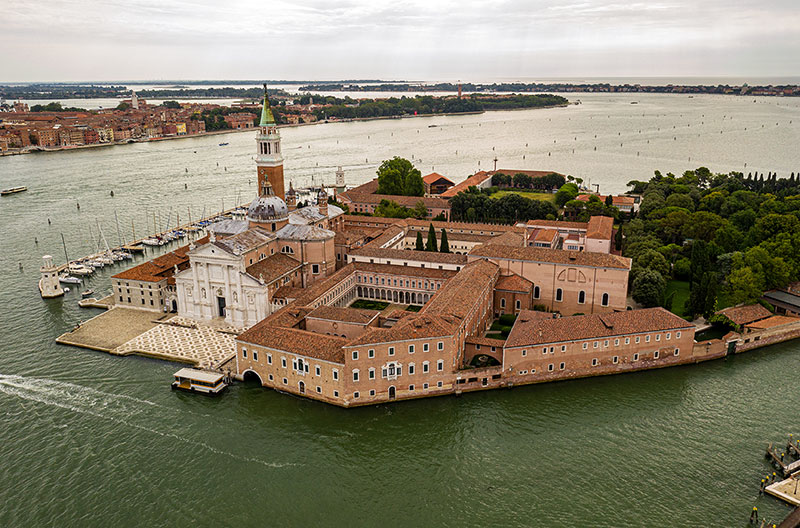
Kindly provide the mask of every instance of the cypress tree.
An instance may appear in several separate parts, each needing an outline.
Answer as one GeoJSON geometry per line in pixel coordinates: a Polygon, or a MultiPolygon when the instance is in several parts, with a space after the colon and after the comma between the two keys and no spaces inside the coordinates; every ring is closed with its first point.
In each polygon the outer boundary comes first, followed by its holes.
{"type": "Polygon", "coordinates": [[[427,239],[427,243],[425,249],[427,251],[433,252],[437,252],[437,242],[434,228],[431,222],[429,226],[429,230],[427,239]]]}
{"type": "Polygon", "coordinates": [[[446,230],[442,227],[441,234],[441,239],[439,251],[442,253],[450,253],[449,245],[447,237],[446,230]]]}
{"type": "Polygon", "coordinates": [[[416,248],[414,248],[418,251],[424,251],[425,249],[423,241],[421,232],[417,231],[416,244],[416,248]]]}

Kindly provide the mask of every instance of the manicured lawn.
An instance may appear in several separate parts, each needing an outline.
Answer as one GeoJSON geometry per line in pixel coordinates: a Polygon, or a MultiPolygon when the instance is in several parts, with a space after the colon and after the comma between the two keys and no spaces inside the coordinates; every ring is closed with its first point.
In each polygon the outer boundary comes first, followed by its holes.
{"type": "Polygon", "coordinates": [[[498,199],[506,195],[511,194],[517,194],[523,197],[528,199],[545,201],[554,202],[555,198],[555,195],[551,193],[544,193],[529,191],[501,190],[489,196],[492,198],[498,199]]]}
{"type": "Polygon", "coordinates": [[[670,280],[667,284],[665,295],[669,296],[674,290],[675,294],[672,304],[672,312],[681,317],[685,316],[685,304],[689,297],[689,285],[688,281],[670,280]]]}
{"type": "Polygon", "coordinates": [[[422,308],[422,306],[414,305],[409,305],[406,309],[406,311],[413,312],[419,312],[422,308]]]}
{"type": "Polygon", "coordinates": [[[352,308],[366,309],[377,310],[382,310],[389,306],[388,302],[359,299],[352,303],[349,307],[352,308]]]}

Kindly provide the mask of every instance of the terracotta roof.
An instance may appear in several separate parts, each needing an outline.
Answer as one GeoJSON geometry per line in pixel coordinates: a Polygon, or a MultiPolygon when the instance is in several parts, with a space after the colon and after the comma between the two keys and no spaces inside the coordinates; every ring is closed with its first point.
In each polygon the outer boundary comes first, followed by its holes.
{"type": "Polygon", "coordinates": [[[448,189],[439,195],[444,198],[449,198],[454,196],[460,192],[466,190],[471,186],[477,186],[491,178],[490,174],[484,171],[480,171],[475,174],[467,178],[463,181],[448,189]]]}
{"type": "Polygon", "coordinates": [[[717,312],[717,313],[726,317],[732,321],[735,325],[743,325],[772,316],[772,313],[760,304],[751,304],[726,308],[717,312]]]}
{"type": "Polygon", "coordinates": [[[273,327],[267,318],[261,321],[237,337],[237,341],[266,347],[294,354],[342,364],[344,363],[344,353],[341,347],[346,343],[346,339],[338,337],[326,335],[290,328],[273,327]]]}
{"type": "Polygon", "coordinates": [[[485,346],[493,346],[499,348],[503,348],[505,344],[505,341],[496,339],[482,337],[476,336],[470,336],[465,338],[465,344],[473,344],[485,346]]]}
{"type": "MultiPolygon", "coordinates": [[[[189,267],[189,259],[187,255],[191,244],[187,244],[153,259],[123,271],[112,276],[112,278],[120,280],[133,280],[147,282],[159,282],[167,278],[169,284],[174,273],[175,265],[181,271],[189,267]]],[[[208,241],[208,235],[194,242],[194,244],[201,245],[208,241]]]]}
{"type": "Polygon", "coordinates": [[[499,274],[499,267],[491,262],[478,260],[468,264],[463,268],[442,287],[436,293],[422,309],[422,313],[440,315],[451,315],[459,318],[459,323],[465,319],[479,299],[480,292],[493,282],[499,274]]]}
{"type": "Polygon", "coordinates": [[[301,295],[305,290],[304,288],[295,286],[288,285],[284,285],[277,289],[272,296],[273,299],[282,298],[295,299],[301,295]]]}
{"type": "Polygon", "coordinates": [[[527,220],[527,226],[534,227],[550,227],[558,229],[586,230],[588,225],[586,222],[554,221],[556,220],[527,220]]]}
{"type": "Polygon", "coordinates": [[[767,329],[788,324],[796,323],[800,322],[800,318],[776,315],[747,324],[747,328],[756,329],[767,329]]]}
{"type": "Polygon", "coordinates": [[[321,306],[306,315],[306,318],[312,318],[360,324],[365,325],[372,321],[376,317],[380,314],[380,310],[374,310],[336,307],[330,306],[321,306]]]}
{"type": "Polygon", "coordinates": [[[415,339],[438,337],[451,337],[459,321],[451,316],[445,316],[431,315],[419,313],[412,316],[401,318],[392,328],[371,328],[365,333],[348,343],[345,347],[350,348],[368,344],[410,340],[415,339]]]}
{"type": "Polygon", "coordinates": [[[536,231],[534,231],[535,235],[534,240],[538,242],[543,242],[552,243],[558,236],[558,231],[554,229],[543,229],[536,231]]]}
{"type": "Polygon", "coordinates": [[[694,325],[662,308],[646,309],[600,314],[555,318],[542,318],[540,313],[524,310],[519,314],[506,342],[506,348],[565,342],[658,331],[685,329],[694,329],[694,325]]]}
{"type": "Polygon", "coordinates": [[[352,255],[364,257],[382,258],[400,261],[404,260],[431,263],[441,263],[463,265],[467,265],[467,256],[462,254],[432,252],[383,248],[363,247],[353,252],[352,255]]]}
{"type": "Polygon", "coordinates": [[[440,174],[434,172],[427,175],[422,178],[425,183],[430,184],[434,183],[441,179],[445,180],[452,185],[455,184],[451,180],[440,174]]]}
{"type": "Polygon", "coordinates": [[[586,238],[609,240],[612,238],[614,220],[612,217],[602,216],[592,216],[588,222],[586,238]]]}
{"type": "Polygon", "coordinates": [[[533,287],[533,283],[530,281],[516,274],[504,275],[500,277],[495,285],[495,289],[499,290],[519,292],[530,292],[533,287]]]}
{"type": "Polygon", "coordinates": [[[295,259],[287,255],[280,253],[275,253],[251,265],[246,267],[246,272],[256,279],[262,279],[268,284],[290,272],[301,267],[301,263],[295,259]]]}
{"type": "Polygon", "coordinates": [[[448,201],[438,197],[391,195],[377,194],[378,184],[378,179],[373,180],[355,188],[343,192],[338,194],[339,200],[343,203],[357,203],[373,205],[378,205],[382,199],[389,200],[406,207],[413,208],[420,200],[429,208],[449,209],[450,206],[448,201]]]}
{"type": "Polygon", "coordinates": [[[490,244],[506,246],[523,246],[524,237],[521,233],[515,232],[508,232],[493,238],[488,242],[490,244]]]}
{"type": "Polygon", "coordinates": [[[474,247],[469,253],[469,257],[491,258],[571,265],[572,266],[581,266],[626,269],[631,269],[631,259],[615,255],[603,253],[587,252],[531,247],[516,247],[491,244],[474,247]]]}
{"type": "Polygon", "coordinates": [[[415,266],[408,266],[358,262],[354,262],[355,267],[359,271],[388,274],[398,276],[405,276],[420,277],[440,279],[448,279],[456,274],[456,271],[429,267],[423,268],[415,266]]]}

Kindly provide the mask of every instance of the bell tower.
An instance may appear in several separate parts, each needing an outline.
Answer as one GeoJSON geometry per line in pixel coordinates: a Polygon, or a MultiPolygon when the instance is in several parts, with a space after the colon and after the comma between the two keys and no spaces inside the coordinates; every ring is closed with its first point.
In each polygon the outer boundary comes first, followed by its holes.
{"type": "Polygon", "coordinates": [[[280,145],[280,136],[270,106],[267,94],[267,87],[264,83],[264,99],[258,133],[256,137],[258,152],[256,159],[259,196],[263,196],[266,188],[266,181],[270,184],[275,195],[285,200],[283,162],[280,145]]]}

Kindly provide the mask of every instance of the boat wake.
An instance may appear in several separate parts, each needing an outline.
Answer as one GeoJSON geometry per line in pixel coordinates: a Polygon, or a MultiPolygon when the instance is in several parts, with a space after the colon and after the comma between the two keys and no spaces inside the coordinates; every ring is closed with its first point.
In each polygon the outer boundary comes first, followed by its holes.
{"type": "Polygon", "coordinates": [[[138,417],[149,418],[148,413],[153,407],[164,407],[152,402],[124,395],[103,392],[83,386],[49,379],[0,374],[0,393],[98,418],[119,424],[204,449],[218,455],[223,455],[239,461],[257,463],[270,468],[277,468],[299,465],[294,463],[278,463],[266,461],[258,458],[239,455],[213,446],[205,442],[193,440],[173,433],[160,430],[133,422],[138,417]]]}

